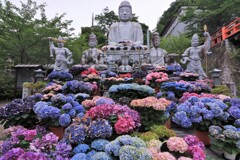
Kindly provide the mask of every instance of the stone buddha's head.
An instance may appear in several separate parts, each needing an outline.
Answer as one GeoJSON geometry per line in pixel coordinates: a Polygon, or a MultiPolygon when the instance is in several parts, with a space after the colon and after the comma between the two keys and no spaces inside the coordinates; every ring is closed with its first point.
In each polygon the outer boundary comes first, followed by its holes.
{"type": "Polygon", "coordinates": [[[191,41],[193,47],[197,47],[199,43],[199,38],[197,34],[194,34],[191,41]]]}
{"type": "Polygon", "coordinates": [[[132,18],[132,7],[128,1],[122,1],[119,7],[119,17],[120,21],[127,22],[131,20],[132,18]]]}
{"type": "Polygon", "coordinates": [[[89,39],[88,44],[90,48],[95,48],[96,47],[98,42],[97,41],[96,35],[93,33],[92,32],[89,36],[89,39]]]}
{"type": "Polygon", "coordinates": [[[158,32],[154,32],[152,35],[152,43],[155,48],[159,47],[160,45],[160,37],[158,32]]]}

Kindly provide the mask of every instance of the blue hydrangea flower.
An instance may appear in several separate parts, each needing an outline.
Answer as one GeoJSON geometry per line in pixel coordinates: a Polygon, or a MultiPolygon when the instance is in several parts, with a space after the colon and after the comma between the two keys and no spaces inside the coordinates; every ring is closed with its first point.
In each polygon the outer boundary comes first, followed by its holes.
{"type": "Polygon", "coordinates": [[[76,112],[74,108],[72,108],[72,110],[71,108],[69,112],[66,113],[72,118],[74,118],[76,116],[76,112]]]}
{"type": "Polygon", "coordinates": [[[209,131],[210,135],[214,136],[220,134],[222,132],[222,128],[221,127],[212,125],[212,126],[209,127],[209,131]]]}
{"type": "Polygon", "coordinates": [[[121,147],[121,148],[119,152],[119,158],[122,160],[130,160],[139,159],[140,157],[140,152],[136,147],[132,146],[125,146],[121,147]]]}
{"type": "Polygon", "coordinates": [[[133,142],[132,143],[131,145],[137,147],[137,148],[144,147],[146,148],[146,143],[141,139],[137,137],[132,137],[133,142]]]}
{"type": "Polygon", "coordinates": [[[190,119],[192,123],[198,123],[202,122],[203,118],[202,120],[202,116],[195,117],[191,117],[190,115],[190,119]]]}
{"type": "Polygon", "coordinates": [[[167,94],[167,99],[170,100],[174,100],[175,99],[175,95],[174,92],[168,91],[167,94]]]}
{"type": "Polygon", "coordinates": [[[236,144],[237,147],[240,151],[240,140],[238,140],[236,144]]]}
{"type": "Polygon", "coordinates": [[[92,157],[93,160],[112,160],[112,159],[109,155],[104,152],[96,152],[92,157]]]}
{"type": "Polygon", "coordinates": [[[192,126],[192,122],[191,121],[187,116],[186,112],[182,111],[178,112],[177,111],[174,115],[172,120],[174,120],[172,121],[179,125],[185,128],[188,128],[192,126]]]}
{"type": "Polygon", "coordinates": [[[72,97],[69,93],[66,98],[66,102],[68,103],[72,103],[74,101],[74,97],[72,97]]]}
{"type": "Polygon", "coordinates": [[[84,115],[84,113],[78,113],[76,117],[82,118],[84,115]]]}
{"type": "Polygon", "coordinates": [[[235,106],[231,106],[228,110],[229,114],[236,119],[239,119],[240,117],[240,107],[235,106]]]}
{"type": "Polygon", "coordinates": [[[66,102],[66,96],[60,93],[58,93],[58,94],[53,96],[51,99],[53,105],[59,105],[67,103],[66,102]]]}
{"type": "Polygon", "coordinates": [[[71,117],[67,114],[62,114],[59,118],[59,123],[61,126],[66,127],[70,125],[71,121],[71,117]]]}
{"type": "Polygon", "coordinates": [[[109,143],[109,141],[104,139],[95,139],[91,144],[91,148],[92,148],[98,151],[104,151],[105,150],[105,146],[109,143]]]}
{"type": "Polygon", "coordinates": [[[162,92],[158,92],[156,95],[156,99],[157,97],[158,99],[162,97],[163,95],[163,93],[162,92]]]}
{"type": "Polygon", "coordinates": [[[67,103],[63,105],[62,108],[64,111],[69,111],[72,107],[73,106],[69,103],[67,103]]]}
{"type": "Polygon", "coordinates": [[[87,133],[88,137],[92,139],[99,138],[106,138],[111,137],[113,131],[112,127],[108,121],[104,119],[98,119],[96,120],[91,122],[88,128],[87,133]]]}
{"type": "Polygon", "coordinates": [[[138,150],[140,154],[139,155],[139,159],[148,160],[152,160],[152,155],[150,151],[143,147],[139,148],[138,150]]]}
{"type": "Polygon", "coordinates": [[[119,136],[117,139],[120,143],[122,145],[132,145],[133,141],[132,137],[128,135],[121,135],[123,136],[119,136]]]}
{"type": "Polygon", "coordinates": [[[212,120],[214,117],[214,113],[211,111],[207,111],[204,115],[203,113],[203,118],[207,120],[212,120]]]}
{"type": "Polygon", "coordinates": [[[236,126],[239,127],[240,127],[240,119],[236,119],[235,122],[236,126]]]}
{"type": "Polygon", "coordinates": [[[79,125],[73,124],[69,126],[65,129],[64,137],[62,138],[64,139],[68,142],[72,144],[77,144],[81,143],[85,141],[86,133],[85,126],[81,124],[79,125]]]}
{"type": "Polygon", "coordinates": [[[226,130],[230,129],[229,130],[237,131],[237,128],[231,125],[225,125],[223,128],[226,130]]]}
{"type": "Polygon", "coordinates": [[[92,158],[94,155],[95,154],[98,152],[94,150],[91,150],[91,151],[87,153],[87,158],[90,160],[95,160],[93,159],[92,158]]]}
{"type": "Polygon", "coordinates": [[[88,156],[84,153],[78,153],[74,155],[71,159],[72,160],[88,160],[87,157],[88,156]]]}
{"type": "Polygon", "coordinates": [[[75,154],[78,153],[86,153],[89,149],[90,151],[90,149],[89,145],[85,144],[80,144],[74,148],[73,151],[75,154]]]}
{"type": "Polygon", "coordinates": [[[109,89],[108,91],[111,92],[118,92],[118,86],[116,85],[112,85],[109,89]]]}
{"type": "Polygon", "coordinates": [[[52,106],[42,106],[44,107],[39,108],[41,107],[36,108],[36,112],[35,112],[38,116],[40,119],[46,119],[50,118],[55,119],[59,118],[61,114],[60,111],[61,113],[60,109],[57,108],[52,106]]]}
{"type": "Polygon", "coordinates": [[[33,107],[33,110],[36,114],[37,111],[35,110],[42,108],[44,106],[48,106],[47,102],[40,101],[36,103],[33,107]]]}
{"type": "Polygon", "coordinates": [[[83,106],[79,104],[79,105],[74,106],[75,111],[78,113],[83,113],[85,110],[83,106]]]}
{"type": "Polygon", "coordinates": [[[109,99],[102,97],[98,99],[97,98],[96,105],[107,104],[111,104],[109,105],[114,104],[116,103],[111,99],[109,99]]]}
{"type": "Polygon", "coordinates": [[[121,147],[120,142],[117,140],[116,140],[109,142],[105,147],[105,152],[110,155],[112,155],[116,157],[120,156],[119,155],[119,151],[121,147]]]}

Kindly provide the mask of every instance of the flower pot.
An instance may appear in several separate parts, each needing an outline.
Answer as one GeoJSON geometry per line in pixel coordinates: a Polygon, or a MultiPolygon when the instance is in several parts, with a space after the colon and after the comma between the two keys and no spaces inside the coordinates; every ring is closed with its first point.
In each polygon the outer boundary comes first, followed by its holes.
{"type": "Polygon", "coordinates": [[[210,145],[210,137],[208,136],[209,132],[207,131],[205,131],[195,130],[195,134],[199,139],[199,140],[203,142],[206,147],[209,147],[210,145]]]}
{"type": "Polygon", "coordinates": [[[217,141],[214,137],[210,136],[210,142],[211,146],[210,149],[211,150],[216,154],[222,157],[223,153],[223,149],[218,147],[217,148],[216,142],[217,144],[217,141]]]}
{"type": "Polygon", "coordinates": [[[224,157],[228,160],[235,160],[236,158],[236,154],[231,154],[225,151],[224,152],[224,157]]]}
{"type": "Polygon", "coordinates": [[[165,126],[169,129],[171,129],[171,119],[169,119],[165,122],[165,126]]]}
{"type": "Polygon", "coordinates": [[[59,140],[63,138],[64,132],[64,128],[62,127],[49,127],[49,130],[55,134],[57,137],[58,135],[59,140]]]}
{"type": "Polygon", "coordinates": [[[223,156],[221,155],[225,152],[222,150],[221,150],[211,148],[212,151],[216,154],[220,156],[223,156]]]}

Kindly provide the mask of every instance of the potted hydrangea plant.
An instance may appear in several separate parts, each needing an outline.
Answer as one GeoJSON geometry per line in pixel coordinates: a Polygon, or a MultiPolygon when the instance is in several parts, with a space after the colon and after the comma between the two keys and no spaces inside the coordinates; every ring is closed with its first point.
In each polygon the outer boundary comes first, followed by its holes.
{"type": "Polygon", "coordinates": [[[205,145],[210,145],[210,138],[208,136],[208,128],[212,125],[220,125],[226,122],[228,122],[227,121],[229,117],[229,113],[227,112],[228,106],[220,100],[212,98],[198,98],[194,96],[192,97],[191,97],[183,103],[179,105],[176,112],[173,116],[172,120],[177,124],[183,127],[184,128],[188,128],[192,127],[196,128],[196,136],[200,136],[205,134],[205,136],[199,137],[201,141],[204,141],[205,145]],[[207,139],[204,138],[208,137],[207,139]]]}

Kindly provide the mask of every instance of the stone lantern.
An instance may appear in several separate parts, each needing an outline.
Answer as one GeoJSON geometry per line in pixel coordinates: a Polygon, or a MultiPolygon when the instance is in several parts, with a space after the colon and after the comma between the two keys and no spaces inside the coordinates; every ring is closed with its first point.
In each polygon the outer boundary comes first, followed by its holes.
{"type": "Polygon", "coordinates": [[[213,79],[213,85],[216,86],[221,85],[221,79],[220,78],[222,70],[216,69],[212,69],[214,70],[210,71],[212,79],[213,79]]]}
{"type": "Polygon", "coordinates": [[[4,68],[4,73],[8,73],[6,74],[11,73],[11,75],[14,71],[13,67],[14,69],[14,62],[8,53],[8,59],[6,61],[5,70],[4,68]]]}
{"type": "Polygon", "coordinates": [[[41,69],[36,69],[38,70],[34,70],[34,81],[35,83],[39,81],[43,81],[45,77],[45,71],[44,71],[41,69]]]}

